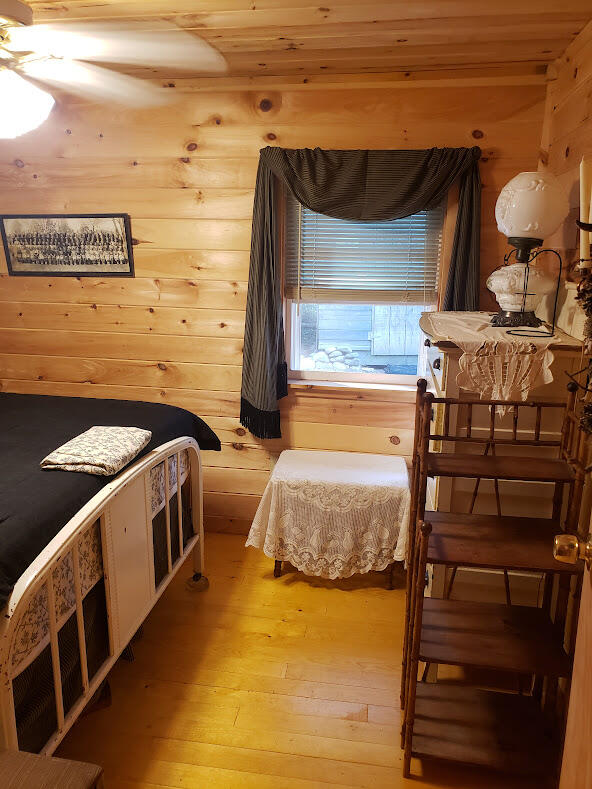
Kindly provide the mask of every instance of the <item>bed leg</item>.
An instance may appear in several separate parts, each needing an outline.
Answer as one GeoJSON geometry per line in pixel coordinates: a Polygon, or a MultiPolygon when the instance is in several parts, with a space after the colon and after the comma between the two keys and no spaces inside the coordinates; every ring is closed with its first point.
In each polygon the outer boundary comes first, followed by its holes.
{"type": "Polygon", "coordinates": [[[209,579],[202,573],[203,567],[203,532],[199,541],[195,546],[192,553],[193,574],[186,582],[187,588],[193,591],[205,591],[209,586],[209,579]]]}
{"type": "Polygon", "coordinates": [[[209,586],[209,581],[207,577],[198,572],[196,572],[187,580],[186,585],[189,590],[194,591],[205,591],[209,586]]]}

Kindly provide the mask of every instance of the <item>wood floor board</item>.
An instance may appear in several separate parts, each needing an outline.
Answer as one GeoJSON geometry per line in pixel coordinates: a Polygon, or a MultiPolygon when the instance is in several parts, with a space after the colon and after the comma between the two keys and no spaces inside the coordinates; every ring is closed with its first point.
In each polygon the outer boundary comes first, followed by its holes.
{"type": "MultiPolygon", "coordinates": [[[[307,651],[307,645],[316,652],[322,654],[328,651],[341,650],[353,638],[364,635],[364,641],[360,646],[360,652],[371,650],[372,654],[389,653],[388,659],[390,664],[390,651],[400,643],[400,631],[388,632],[386,626],[380,626],[375,628],[367,627],[364,632],[363,623],[351,623],[349,633],[344,633],[334,626],[325,629],[312,626],[304,621],[296,622],[290,619],[275,621],[268,617],[242,617],[237,624],[238,631],[244,634],[246,644],[250,646],[252,641],[260,645],[262,635],[268,639],[271,647],[277,644],[278,639],[287,644],[297,644],[302,646],[301,653],[307,651]]],[[[208,642],[220,642],[237,632],[229,616],[222,616],[219,621],[209,616],[191,617],[191,622],[196,631],[206,630],[208,634],[208,642]]],[[[161,623],[157,621],[156,625],[146,630],[146,638],[161,637],[163,629],[177,646],[184,646],[191,642],[182,623],[161,623]]]]}
{"type": "Polygon", "coordinates": [[[333,666],[307,661],[288,662],[286,676],[291,678],[306,679],[311,681],[330,682],[338,679],[340,684],[358,686],[364,686],[389,690],[398,687],[400,666],[393,667],[393,675],[383,672],[361,669],[340,669],[338,674],[333,666]]]}
{"type": "MultiPolygon", "coordinates": [[[[168,763],[190,765],[212,768],[224,768],[229,766],[246,774],[269,775],[276,776],[282,783],[287,780],[303,780],[321,783],[365,787],[386,787],[391,777],[391,768],[353,762],[269,751],[250,748],[153,737],[140,739],[135,742],[131,751],[126,752],[127,771],[131,772],[136,764],[144,763],[149,753],[152,759],[168,763]]],[[[120,748],[112,756],[113,760],[105,766],[116,768],[122,757],[120,748]]]]}
{"type": "MultiPolygon", "coordinates": [[[[128,743],[149,735],[157,738],[208,744],[331,760],[336,760],[387,767],[399,764],[400,756],[389,744],[384,744],[350,740],[346,750],[340,738],[299,733],[259,726],[255,735],[252,728],[225,725],[220,721],[196,721],[195,717],[178,710],[168,721],[161,720],[161,725],[150,723],[150,732],[140,731],[132,718],[119,716],[113,722],[105,718],[87,723],[81,723],[68,739],[68,749],[73,757],[84,758],[89,737],[99,737],[106,742],[107,747],[114,742],[113,733],[117,733],[117,739],[128,743]]],[[[97,747],[95,751],[95,759],[104,759],[104,752],[97,747]]]]}
{"type": "MultiPolygon", "coordinates": [[[[291,571],[274,580],[271,562],[259,552],[245,549],[242,537],[224,534],[208,534],[205,541],[209,589],[202,593],[190,592],[184,584],[190,568],[183,568],[146,621],[144,637],[134,643],[134,662],[119,661],[110,674],[112,705],[79,719],[58,750],[56,755],[98,763],[105,768],[105,789],[191,789],[206,786],[210,789],[308,789],[326,787],[367,787],[371,789],[457,789],[499,789],[499,781],[481,773],[446,765],[436,770],[417,762],[413,784],[401,778],[399,688],[404,600],[404,590],[386,590],[383,575],[376,574],[334,582],[309,578],[291,571]]],[[[519,784],[504,778],[504,789],[518,789],[519,784]]]]}
{"type": "Polygon", "coordinates": [[[139,707],[143,710],[155,710],[160,717],[167,709],[173,717],[181,706],[189,708],[193,719],[199,719],[204,709],[214,708],[224,713],[223,722],[232,717],[232,710],[274,711],[351,720],[365,721],[368,717],[368,703],[326,699],[287,693],[281,694],[271,692],[199,685],[183,683],[169,683],[161,682],[147,682],[118,688],[119,694],[126,700],[113,705],[118,715],[134,714],[139,707]]]}
{"type": "MultiPolygon", "coordinates": [[[[243,772],[238,770],[218,767],[206,767],[188,764],[151,760],[149,765],[145,769],[145,778],[152,783],[176,789],[182,789],[204,787],[211,789],[228,789],[233,786],[242,789],[278,789],[278,776],[243,772]]],[[[281,789],[318,789],[320,782],[301,779],[293,779],[281,778],[281,789]]],[[[109,776],[120,774],[116,772],[107,771],[106,776],[106,789],[109,789],[109,776]]],[[[348,785],[334,783],[330,785],[344,788],[348,785]]]]}
{"type": "MultiPolygon", "coordinates": [[[[350,614],[346,612],[331,610],[330,615],[325,604],[315,604],[314,600],[308,600],[304,603],[297,601],[290,601],[288,597],[279,595],[271,602],[260,596],[245,598],[248,581],[244,576],[237,579],[226,605],[222,595],[218,604],[214,596],[209,606],[214,610],[223,610],[237,617],[253,612],[253,605],[257,606],[257,617],[274,619],[282,618],[288,621],[304,622],[309,626],[318,626],[319,620],[322,616],[322,628],[326,627],[326,633],[336,629],[343,629],[346,622],[355,626],[370,625],[377,630],[386,631],[393,626],[392,612],[378,610],[374,611],[370,605],[364,606],[350,614]]],[[[151,615],[153,620],[177,622],[183,620],[184,615],[183,610],[174,610],[151,615]]],[[[180,609],[193,610],[192,602],[177,596],[175,603],[180,609]]]]}
{"type": "MultiPolygon", "coordinates": [[[[307,698],[349,702],[370,705],[387,705],[391,707],[398,707],[398,690],[347,685],[296,680],[285,678],[258,676],[246,673],[226,672],[210,669],[202,672],[194,680],[192,684],[170,680],[150,680],[149,683],[154,692],[161,692],[168,696],[189,700],[199,688],[222,689],[307,698]]],[[[148,682],[132,670],[132,676],[127,676],[117,685],[113,684],[113,690],[139,692],[148,682]]]]}
{"type": "MultiPolygon", "coordinates": [[[[190,655],[186,649],[169,648],[169,656],[151,656],[148,661],[171,671],[170,677],[178,670],[185,676],[195,671],[198,657],[210,665],[242,665],[241,660],[279,665],[287,651],[300,653],[300,660],[290,665],[289,671],[294,671],[292,678],[298,678],[298,673],[310,673],[311,677],[324,677],[323,681],[335,681],[371,687],[391,687],[399,682],[395,673],[389,681],[389,667],[392,663],[393,649],[384,649],[375,657],[372,648],[360,643],[357,656],[343,656],[342,644],[319,644],[302,639],[278,638],[273,641],[264,634],[248,634],[242,633],[239,645],[230,638],[218,640],[212,636],[190,655]],[[359,668],[360,662],[369,665],[367,670],[359,668]]],[[[161,648],[163,641],[157,638],[153,639],[146,636],[146,643],[154,653],[161,648]]],[[[196,637],[202,637],[196,628],[196,637]]]]}
{"type": "Polygon", "coordinates": [[[234,725],[240,728],[256,732],[262,725],[279,731],[306,734],[318,737],[327,737],[348,742],[375,743],[392,746],[397,740],[399,733],[399,724],[388,727],[367,722],[333,719],[325,719],[318,717],[293,713],[279,713],[267,710],[263,710],[256,712],[249,710],[240,710],[234,725]]]}
{"type": "Polygon", "coordinates": [[[115,777],[109,779],[109,785],[110,789],[160,789],[164,785],[160,784],[149,783],[142,781],[141,782],[135,781],[129,781],[115,777]]]}
{"type": "Polygon", "coordinates": [[[373,723],[391,725],[399,719],[399,713],[398,704],[387,706],[384,700],[383,703],[378,705],[374,704],[368,704],[368,721],[373,723]]]}

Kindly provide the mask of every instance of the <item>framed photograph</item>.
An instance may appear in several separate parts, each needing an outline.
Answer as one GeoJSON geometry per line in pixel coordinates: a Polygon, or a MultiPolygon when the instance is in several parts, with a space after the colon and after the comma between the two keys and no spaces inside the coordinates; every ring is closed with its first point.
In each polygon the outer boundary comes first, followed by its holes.
{"type": "Polygon", "coordinates": [[[130,218],[128,214],[65,215],[50,214],[46,215],[0,215],[0,228],[9,274],[15,276],[112,276],[133,277],[134,273],[130,218]]]}

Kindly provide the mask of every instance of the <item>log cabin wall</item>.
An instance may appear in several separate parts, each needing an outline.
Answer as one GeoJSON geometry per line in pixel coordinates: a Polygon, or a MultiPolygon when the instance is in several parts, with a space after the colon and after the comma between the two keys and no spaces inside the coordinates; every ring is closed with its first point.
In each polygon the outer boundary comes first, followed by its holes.
{"type": "Polygon", "coordinates": [[[576,284],[568,281],[574,279],[574,267],[579,257],[579,241],[575,221],[579,216],[579,195],[580,161],[584,155],[592,156],[592,21],[582,31],[556,62],[549,67],[549,79],[541,151],[542,166],[546,166],[559,177],[569,197],[571,211],[563,226],[546,244],[560,251],[564,259],[568,282],[562,295],[563,305],[560,326],[577,337],[582,337],[584,316],[580,308],[575,305],[574,299],[576,284]]]}
{"type": "MultiPolygon", "coordinates": [[[[412,441],[413,393],[295,387],[282,405],[284,439],[262,442],[247,433],[238,422],[242,343],[253,191],[259,148],[268,145],[350,148],[414,148],[481,145],[483,153],[482,279],[500,263],[506,240],[497,232],[493,212],[498,190],[516,172],[536,168],[544,109],[545,79],[539,66],[502,70],[348,76],[228,78],[171,81],[179,101],[162,109],[137,112],[62,99],[43,127],[13,141],[0,141],[0,213],[128,212],[131,216],[136,272],[134,279],[8,277],[5,260],[0,261],[0,382],[3,391],[151,400],[183,406],[204,417],[222,438],[223,452],[205,454],[205,512],[208,529],[247,531],[274,459],[282,448],[336,449],[409,455],[412,441]]],[[[483,307],[492,305],[484,293],[483,307]]]]}

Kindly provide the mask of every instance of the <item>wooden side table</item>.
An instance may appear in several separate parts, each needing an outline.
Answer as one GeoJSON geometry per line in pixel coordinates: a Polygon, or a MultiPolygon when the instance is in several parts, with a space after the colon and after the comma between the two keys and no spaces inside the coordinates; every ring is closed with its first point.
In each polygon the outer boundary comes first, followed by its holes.
{"type": "Polygon", "coordinates": [[[369,454],[365,453],[288,450],[282,452],[271,476],[252,525],[247,544],[262,550],[275,561],[274,576],[281,576],[281,563],[286,560],[305,574],[332,579],[349,577],[355,574],[383,570],[405,560],[410,501],[409,479],[405,460],[398,456],[369,454]]]}

